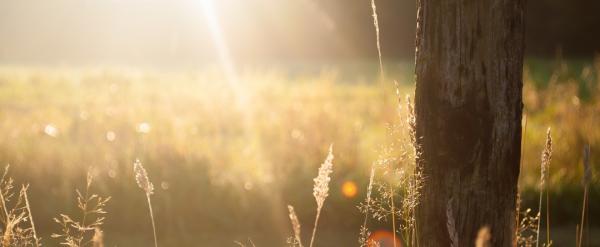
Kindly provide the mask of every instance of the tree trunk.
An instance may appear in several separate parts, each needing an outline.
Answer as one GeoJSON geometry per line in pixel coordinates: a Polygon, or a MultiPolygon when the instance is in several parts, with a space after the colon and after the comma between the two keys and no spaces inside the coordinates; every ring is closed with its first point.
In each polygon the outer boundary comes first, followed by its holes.
{"type": "Polygon", "coordinates": [[[474,246],[478,231],[483,227],[489,227],[491,235],[490,246],[513,246],[515,237],[515,206],[519,171],[522,105],[522,80],[524,37],[524,0],[419,0],[418,5],[416,49],[416,94],[415,98],[417,143],[421,155],[416,161],[423,171],[425,179],[420,202],[417,211],[419,246],[453,246],[467,247],[474,246]]]}

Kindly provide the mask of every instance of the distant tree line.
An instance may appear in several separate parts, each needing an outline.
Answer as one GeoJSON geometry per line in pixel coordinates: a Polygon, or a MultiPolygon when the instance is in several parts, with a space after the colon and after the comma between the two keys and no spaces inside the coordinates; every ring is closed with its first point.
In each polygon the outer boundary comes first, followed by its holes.
{"type": "MultiPolygon", "coordinates": [[[[596,53],[600,52],[600,15],[600,1],[594,0],[528,0],[526,8],[526,36],[525,40],[526,46],[526,55],[540,57],[553,57],[559,49],[563,56],[574,57],[592,57],[596,53]]],[[[377,0],[382,32],[382,44],[384,52],[388,59],[396,57],[403,58],[411,58],[414,54],[414,31],[416,15],[416,0],[377,0]]],[[[368,1],[326,0],[322,0],[322,5],[330,12],[338,12],[339,23],[348,23],[340,27],[350,36],[359,24],[364,29],[370,28],[369,15],[368,1]],[[340,7],[342,2],[348,6],[340,7]],[[348,21],[340,21],[346,17],[348,21]]],[[[371,36],[360,36],[360,45],[366,45],[365,50],[369,51],[368,56],[377,56],[374,48],[369,50],[369,46],[374,47],[371,36]]]]}

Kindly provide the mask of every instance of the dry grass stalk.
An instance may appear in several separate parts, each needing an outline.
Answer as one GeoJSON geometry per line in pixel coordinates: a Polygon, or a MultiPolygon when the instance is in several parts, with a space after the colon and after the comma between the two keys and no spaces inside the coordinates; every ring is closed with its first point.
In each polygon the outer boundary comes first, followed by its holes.
{"type": "Polygon", "coordinates": [[[149,180],[148,175],[145,169],[142,165],[140,161],[136,159],[134,163],[134,168],[135,178],[138,185],[141,189],[145,191],[146,196],[152,225],[154,239],[154,243],[155,247],[158,247],[157,237],[156,230],[155,221],[153,213],[151,201],[150,197],[154,192],[154,188],[153,184],[149,180]]]}
{"type": "Polygon", "coordinates": [[[371,0],[372,13],[373,21],[376,33],[376,40],[378,55],[379,60],[380,78],[383,83],[384,79],[384,72],[382,60],[381,44],[380,39],[380,31],[376,6],[375,1],[376,0],[371,0]]]}
{"type": "Polygon", "coordinates": [[[527,115],[523,113],[523,130],[521,138],[521,153],[519,171],[519,175],[517,185],[516,211],[516,216],[515,225],[516,223],[515,232],[515,244],[518,244],[520,237],[520,227],[521,205],[521,196],[520,191],[523,164],[523,160],[525,155],[524,152],[525,148],[524,150],[526,140],[527,126],[527,115]]]}
{"type": "MultiPolygon", "coordinates": [[[[417,166],[415,162],[419,154],[419,149],[416,142],[415,124],[414,126],[415,117],[414,110],[411,103],[410,97],[406,96],[407,111],[406,115],[400,114],[400,122],[394,125],[389,129],[390,133],[393,137],[393,142],[388,146],[384,146],[376,163],[377,171],[373,184],[375,188],[375,196],[369,198],[369,203],[361,203],[359,209],[364,213],[380,221],[385,220],[389,217],[392,221],[392,229],[395,233],[399,232],[402,236],[404,246],[419,246],[416,238],[417,228],[415,213],[419,200],[421,188],[424,180],[422,172],[417,166]]],[[[361,227],[361,233],[360,240],[366,239],[364,236],[367,230],[366,227],[361,227]]],[[[402,98],[399,97],[397,102],[402,103],[402,98]]]]}
{"type": "Polygon", "coordinates": [[[328,196],[330,177],[330,175],[333,171],[333,157],[332,149],[333,145],[330,145],[328,154],[326,159],[319,169],[318,176],[314,180],[313,196],[315,197],[317,205],[317,211],[311,239],[309,246],[312,247],[315,239],[316,231],[321,210],[323,206],[325,200],[328,196]]]}
{"type": "Polygon", "coordinates": [[[303,247],[301,240],[301,226],[298,218],[294,210],[293,206],[289,205],[288,204],[289,215],[290,221],[291,221],[294,233],[294,240],[290,243],[292,246],[296,246],[303,247]]]}
{"type": "Polygon", "coordinates": [[[37,236],[37,235],[34,222],[30,205],[27,193],[27,191],[29,187],[29,185],[25,185],[27,186],[23,186],[21,190],[21,194],[22,194],[24,199],[27,211],[27,215],[28,214],[31,227],[32,235],[34,239],[35,243],[35,246],[41,246],[40,243],[39,239],[37,236]]]}
{"type": "Polygon", "coordinates": [[[16,197],[14,192],[13,179],[8,176],[9,166],[6,166],[3,174],[0,180],[0,197],[2,210],[2,214],[0,214],[0,220],[3,225],[0,229],[0,246],[22,247],[41,246],[32,223],[33,221],[26,197],[26,192],[29,186],[23,185],[16,197]]]}
{"type": "Polygon", "coordinates": [[[8,211],[6,204],[5,194],[9,197],[11,196],[10,192],[12,188],[12,178],[6,178],[9,170],[9,165],[7,165],[3,174],[0,186],[1,186],[0,197],[1,204],[3,211],[3,222],[5,226],[2,235],[2,246],[8,246],[10,243],[10,238],[12,234],[12,227],[14,224],[11,220],[11,216],[8,211]]]}
{"type": "Polygon", "coordinates": [[[546,140],[543,152],[542,151],[541,162],[541,174],[540,187],[544,187],[546,184],[548,179],[549,171],[549,166],[551,161],[552,155],[552,143],[551,130],[552,129],[548,128],[546,134],[546,140]]]}
{"type": "Polygon", "coordinates": [[[524,211],[521,211],[521,215],[518,229],[520,230],[517,234],[517,246],[522,247],[533,247],[537,242],[536,238],[540,234],[537,230],[537,226],[539,221],[540,214],[539,213],[534,216],[529,215],[533,212],[529,208],[524,211]],[[535,239],[534,237],[535,234],[535,239]]]}
{"type": "Polygon", "coordinates": [[[369,241],[370,231],[369,231],[367,226],[368,220],[369,210],[368,210],[371,204],[371,197],[373,184],[375,173],[375,167],[372,167],[371,169],[368,187],[367,188],[367,193],[365,201],[365,205],[364,209],[363,206],[359,206],[359,210],[364,214],[364,218],[363,225],[361,226],[359,238],[359,246],[362,247],[372,246],[374,245],[373,241],[369,241]]]}
{"type": "MultiPolygon", "coordinates": [[[[409,137],[410,137],[410,141],[413,146],[415,150],[417,149],[416,130],[416,117],[413,105],[409,94],[406,97],[406,102],[408,114],[407,120],[409,137]]],[[[416,156],[416,151],[415,151],[414,150],[415,154],[416,156]]]]}
{"type": "Polygon", "coordinates": [[[391,214],[392,228],[392,236],[393,246],[396,247],[397,240],[396,239],[396,232],[397,234],[396,225],[396,218],[395,220],[396,212],[396,208],[394,202],[394,192],[393,188],[395,188],[391,185],[389,186],[390,190],[390,198],[391,210],[393,213],[391,214]]]}
{"type": "MultiPolygon", "coordinates": [[[[541,161],[541,168],[540,187],[539,208],[538,215],[541,215],[542,207],[543,195],[544,189],[546,192],[546,237],[547,235],[546,243],[546,247],[551,245],[549,228],[550,224],[549,219],[549,199],[548,186],[549,166],[551,161],[552,155],[552,143],[551,130],[552,129],[548,128],[546,134],[546,140],[544,148],[542,152],[541,161]]],[[[538,219],[537,233],[536,246],[540,246],[539,245],[540,221],[538,219]]]]}
{"type": "Polygon", "coordinates": [[[589,186],[591,182],[592,176],[592,170],[590,162],[590,145],[588,144],[584,146],[583,165],[584,170],[583,174],[583,178],[582,181],[585,186],[589,186]]]}
{"type": "Polygon", "coordinates": [[[140,188],[144,190],[147,195],[152,195],[154,191],[154,187],[152,183],[149,180],[147,172],[139,160],[136,160],[134,164],[134,168],[135,178],[137,183],[140,188]]]}
{"type": "Polygon", "coordinates": [[[583,155],[583,168],[584,172],[583,173],[582,182],[584,187],[584,191],[582,207],[581,219],[576,238],[577,247],[581,247],[583,243],[583,234],[585,226],[585,222],[586,210],[588,206],[588,200],[589,194],[588,196],[589,184],[590,184],[592,175],[591,176],[590,153],[590,146],[585,144],[583,155]]]}
{"type": "MultiPolygon", "coordinates": [[[[10,165],[6,165],[1,181],[2,190],[0,194],[0,200],[2,205],[1,205],[3,210],[4,216],[5,221],[8,221],[9,217],[8,209],[7,208],[6,204],[5,193],[10,193],[10,189],[12,189],[12,178],[7,178],[7,176],[10,165]]],[[[8,230],[8,228],[5,229],[8,230]]]]}
{"type": "Polygon", "coordinates": [[[93,240],[96,233],[96,229],[100,228],[104,223],[106,211],[103,210],[111,197],[101,197],[95,194],[90,194],[90,189],[93,182],[93,174],[90,170],[87,176],[86,189],[83,195],[79,190],[76,190],[77,195],[78,207],[81,211],[82,215],[79,219],[75,219],[65,214],[60,214],[60,218],[54,218],[54,221],[61,226],[61,233],[55,233],[50,236],[53,238],[57,238],[61,239],[60,245],[71,247],[76,247],[93,246],[93,240]]]}
{"type": "Polygon", "coordinates": [[[416,161],[419,157],[419,150],[416,133],[416,114],[409,94],[406,96],[407,114],[407,121],[409,139],[411,147],[410,149],[413,163],[413,173],[411,178],[409,179],[407,193],[403,202],[403,214],[407,216],[405,225],[408,230],[405,238],[409,240],[411,246],[419,246],[416,241],[417,227],[415,213],[416,215],[416,206],[419,204],[420,192],[424,182],[423,174],[421,168],[416,165],[416,161]]]}

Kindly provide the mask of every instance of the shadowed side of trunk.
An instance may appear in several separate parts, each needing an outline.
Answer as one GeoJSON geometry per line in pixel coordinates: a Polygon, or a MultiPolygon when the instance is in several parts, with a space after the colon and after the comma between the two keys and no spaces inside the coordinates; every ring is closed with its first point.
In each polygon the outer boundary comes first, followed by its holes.
{"type": "Polygon", "coordinates": [[[424,172],[425,182],[422,192],[422,199],[417,210],[418,230],[418,239],[421,246],[473,246],[479,229],[485,226],[490,227],[492,246],[512,246],[514,238],[515,208],[520,152],[522,104],[522,78],[524,39],[523,0],[419,0],[418,5],[416,51],[416,91],[415,102],[418,143],[421,155],[417,162],[424,172]]]}

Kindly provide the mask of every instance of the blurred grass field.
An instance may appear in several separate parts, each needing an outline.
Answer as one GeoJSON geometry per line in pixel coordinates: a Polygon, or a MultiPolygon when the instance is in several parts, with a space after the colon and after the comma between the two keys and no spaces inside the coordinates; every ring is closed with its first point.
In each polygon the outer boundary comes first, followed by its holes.
{"type": "MultiPolygon", "coordinates": [[[[293,204],[302,222],[310,224],[313,214],[312,182],[330,144],[334,145],[335,163],[330,197],[322,215],[320,239],[331,246],[355,246],[361,221],[360,212],[355,208],[363,198],[371,164],[376,161],[384,144],[390,141],[388,126],[398,121],[398,101],[393,80],[399,80],[401,95],[413,94],[412,67],[406,63],[388,64],[387,71],[392,71],[382,85],[376,78],[376,65],[366,64],[316,67],[290,66],[276,69],[246,68],[239,75],[239,84],[228,84],[216,70],[208,68],[196,71],[143,71],[130,69],[66,68],[57,69],[2,67],[0,73],[0,165],[10,164],[16,183],[30,184],[30,200],[37,227],[46,243],[53,243],[49,236],[59,228],[51,219],[60,213],[76,214],[75,189],[84,187],[86,170],[93,169],[97,177],[93,192],[112,196],[104,229],[107,246],[145,246],[151,242],[145,198],[135,183],[132,164],[137,157],[143,162],[157,191],[153,197],[160,242],[165,246],[236,246],[232,241],[251,239],[259,246],[282,246],[291,230],[288,224],[286,204],[293,204]],[[342,194],[342,185],[346,182],[357,185],[357,195],[342,194]]],[[[540,157],[547,127],[553,127],[554,151],[550,172],[552,224],[561,231],[573,231],[581,209],[582,146],[587,142],[592,146],[592,168],[598,171],[600,144],[600,61],[575,61],[529,60],[525,70],[524,99],[527,128],[524,136],[522,186],[524,204],[535,209],[540,157]]],[[[590,199],[590,219],[600,218],[600,188],[594,178],[590,199]]],[[[599,222],[592,220],[592,228],[600,226],[599,222]]]]}

